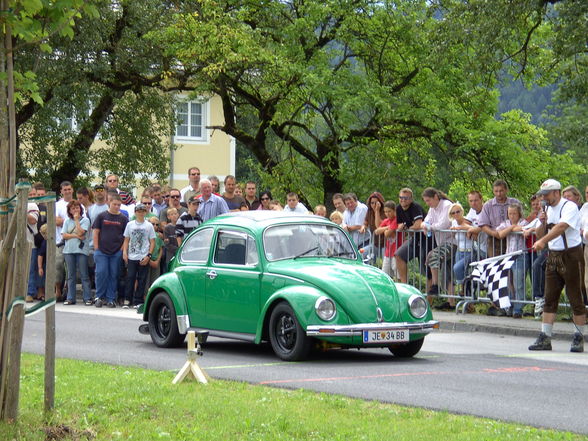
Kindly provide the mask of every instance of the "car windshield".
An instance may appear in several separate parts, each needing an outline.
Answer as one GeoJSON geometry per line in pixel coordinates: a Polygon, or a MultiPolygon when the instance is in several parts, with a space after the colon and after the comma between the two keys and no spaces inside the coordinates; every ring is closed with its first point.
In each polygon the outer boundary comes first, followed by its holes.
{"type": "Polygon", "coordinates": [[[309,224],[290,224],[270,227],[264,232],[264,249],[266,258],[270,261],[293,258],[315,257],[319,256],[327,258],[337,257],[355,260],[357,256],[353,245],[343,231],[333,225],[309,224]]]}

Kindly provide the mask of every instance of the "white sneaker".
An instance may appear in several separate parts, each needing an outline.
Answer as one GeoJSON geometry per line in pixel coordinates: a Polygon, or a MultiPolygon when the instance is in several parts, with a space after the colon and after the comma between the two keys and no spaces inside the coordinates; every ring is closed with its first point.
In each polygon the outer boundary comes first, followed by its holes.
{"type": "Polygon", "coordinates": [[[545,302],[545,298],[536,298],[535,300],[534,313],[535,319],[537,319],[541,318],[541,314],[542,315],[545,302]]]}
{"type": "Polygon", "coordinates": [[[125,300],[122,307],[124,309],[129,309],[130,305],[130,301],[126,300],[125,300]]]}

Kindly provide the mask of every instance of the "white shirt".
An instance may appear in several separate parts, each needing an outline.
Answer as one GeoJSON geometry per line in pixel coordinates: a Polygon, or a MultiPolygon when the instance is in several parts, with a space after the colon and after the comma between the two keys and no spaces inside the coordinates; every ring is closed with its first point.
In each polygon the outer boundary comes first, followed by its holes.
{"type": "Polygon", "coordinates": [[[302,203],[298,202],[295,208],[293,209],[288,206],[290,205],[286,205],[283,210],[283,211],[288,212],[293,212],[297,213],[308,214],[308,209],[302,203]]]}
{"type": "MultiPolygon", "coordinates": [[[[68,203],[63,199],[61,199],[55,203],[55,211],[56,217],[61,217],[64,222],[68,218],[67,211],[67,207],[68,203]]],[[[56,230],[56,243],[60,243],[62,240],[62,234],[61,236],[62,227],[57,225],[56,230]]]]}
{"type": "Polygon", "coordinates": [[[588,239],[587,241],[586,236],[588,232],[588,202],[584,203],[579,212],[581,225],[581,230],[583,233],[583,242],[584,244],[588,244],[588,239]]]}
{"type": "Polygon", "coordinates": [[[450,240],[453,235],[450,233],[442,233],[437,230],[446,230],[451,226],[451,222],[448,217],[449,211],[453,203],[446,199],[441,199],[435,208],[430,208],[427,215],[424,220],[430,227],[430,228],[434,233],[437,245],[438,246],[450,240]]]}
{"type": "Polygon", "coordinates": [[[201,193],[200,192],[198,188],[193,188],[189,183],[189,185],[185,187],[180,190],[180,196],[181,196],[180,200],[182,201],[184,200],[184,196],[187,191],[196,191],[197,193],[201,193]]]}
{"type": "MultiPolygon", "coordinates": [[[[363,226],[368,209],[366,205],[360,202],[358,202],[355,210],[351,213],[347,208],[344,212],[344,223],[348,226],[363,226]]],[[[358,247],[362,245],[366,240],[369,240],[370,236],[369,232],[367,231],[364,233],[360,233],[358,229],[350,233],[355,243],[358,247]]]]}
{"type": "MultiPolygon", "coordinates": [[[[471,207],[468,213],[465,218],[471,222],[473,226],[478,226],[478,219],[481,213],[476,212],[476,210],[471,207]]],[[[477,242],[481,250],[486,254],[487,248],[487,240],[488,238],[486,233],[481,231],[478,235],[478,239],[477,242]]]]}
{"type": "MultiPolygon", "coordinates": [[[[566,238],[568,248],[572,248],[581,244],[582,242],[580,234],[580,219],[578,207],[574,202],[568,201],[562,197],[556,206],[549,206],[547,210],[547,224],[557,224],[564,221],[568,226],[564,233],[566,238]]],[[[563,235],[561,235],[556,238],[551,240],[548,245],[550,250],[557,251],[561,251],[565,249],[565,245],[563,239],[563,235]]]]}

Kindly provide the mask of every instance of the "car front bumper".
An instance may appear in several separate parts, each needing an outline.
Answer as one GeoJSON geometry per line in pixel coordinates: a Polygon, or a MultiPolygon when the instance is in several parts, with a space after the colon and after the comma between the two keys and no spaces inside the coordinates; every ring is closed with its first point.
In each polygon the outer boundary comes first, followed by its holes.
{"type": "Polygon", "coordinates": [[[347,325],[309,325],[305,331],[308,336],[322,337],[337,336],[362,336],[364,331],[385,331],[408,330],[420,334],[428,334],[434,329],[439,329],[439,322],[435,320],[431,320],[426,322],[420,322],[410,323],[406,322],[392,323],[383,322],[381,323],[370,323],[347,325]]]}

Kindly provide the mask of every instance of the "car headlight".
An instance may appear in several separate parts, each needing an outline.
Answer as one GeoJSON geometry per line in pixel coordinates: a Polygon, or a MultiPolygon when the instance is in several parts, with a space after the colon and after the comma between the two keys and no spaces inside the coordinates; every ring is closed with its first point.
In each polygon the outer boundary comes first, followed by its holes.
{"type": "Polygon", "coordinates": [[[318,316],[323,320],[328,321],[334,318],[336,311],[336,307],[334,302],[330,299],[324,296],[320,296],[315,303],[315,310],[318,316]]]}
{"type": "Polygon", "coordinates": [[[422,318],[426,315],[428,308],[427,301],[423,297],[419,295],[413,294],[408,301],[410,312],[415,318],[422,318]]]}

